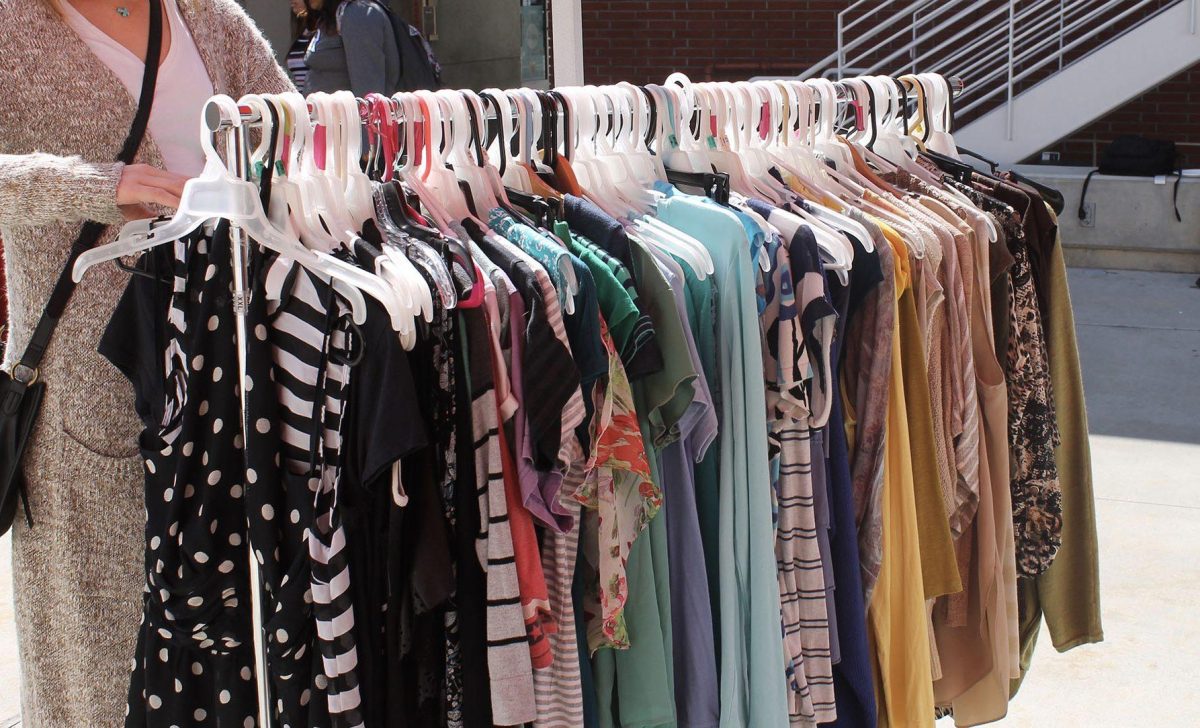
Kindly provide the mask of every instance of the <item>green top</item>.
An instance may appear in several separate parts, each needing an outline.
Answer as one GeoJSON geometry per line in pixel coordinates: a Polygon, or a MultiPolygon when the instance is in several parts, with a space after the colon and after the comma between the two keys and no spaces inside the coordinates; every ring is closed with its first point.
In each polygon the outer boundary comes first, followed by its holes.
{"type": "Polygon", "coordinates": [[[663,355],[663,368],[636,382],[634,388],[640,420],[645,418],[650,426],[649,432],[654,446],[660,450],[679,438],[678,422],[696,397],[692,384],[698,376],[689,353],[687,338],[678,312],[674,295],[652,254],[641,241],[630,238],[630,250],[635,274],[645,311],[652,320],[663,355]]]}
{"type": "Polygon", "coordinates": [[[587,266],[595,280],[601,313],[609,329],[623,364],[629,366],[640,348],[647,342],[654,339],[656,332],[650,318],[643,312],[642,303],[635,288],[629,271],[620,261],[603,250],[587,238],[575,232],[560,236],[567,244],[570,251],[587,266]]]}
{"type": "MultiPolygon", "coordinates": [[[[593,661],[603,728],[618,727],[654,728],[675,726],[673,644],[666,521],[661,515],[652,519],[647,532],[634,543],[627,566],[629,597],[624,614],[631,641],[629,650],[598,652],[593,661]]],[[[657,333],[663,355],[663,368],[632,384],[653,482],[662,488],[658,451],[679,437],[678,422],[696,395],[691,384],[697,377],[673,293],[652,255],[639,241],[631,240],[630,250],[640,300],[657,333]]]]}

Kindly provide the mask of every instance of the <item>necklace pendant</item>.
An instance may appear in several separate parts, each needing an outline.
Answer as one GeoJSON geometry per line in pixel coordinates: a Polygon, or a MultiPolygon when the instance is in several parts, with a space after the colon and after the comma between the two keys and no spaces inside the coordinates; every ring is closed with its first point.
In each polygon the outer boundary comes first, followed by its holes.
{"type": "Polygon", "coordinates": [[[123,17],[130,17],[130,12],[128,8],[123,6],[121,6],[116,8],[116,12],[123,17]]]}

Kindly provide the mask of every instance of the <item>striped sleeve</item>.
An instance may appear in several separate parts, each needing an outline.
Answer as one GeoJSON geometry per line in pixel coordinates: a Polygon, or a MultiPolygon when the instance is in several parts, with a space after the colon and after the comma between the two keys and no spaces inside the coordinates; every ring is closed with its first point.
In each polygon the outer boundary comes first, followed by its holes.
{"type": "Polygon", "coordinates": [[[573,505],[573,526],[563,534],[548,529],[543,548],[543,566],[550,599],[550,608],[558,626],[558,630],[548,637],[553,664],[547,669],[537,671],[534,676],[538,716],[533,724],[537,728],[578,728],[584,725],[583,700],[575,617],[571,591],[577,554],[579,533],[578,505],[573,505]]]}
{"type": "Polygon", "coordinates": [[[463,312],[468,336],[468,361],[472,399],[472,430],[475,454],[475,479],[481,515],[476,545],[478,555],[486,576],[486,609],[487,653],[493,724],[500,726],[519,725],[533,720],[536,715],[533,684],[533,672],[524,621],[506,498],[492,364],[493,355],[487,323],[481,310],[463,312]]]}

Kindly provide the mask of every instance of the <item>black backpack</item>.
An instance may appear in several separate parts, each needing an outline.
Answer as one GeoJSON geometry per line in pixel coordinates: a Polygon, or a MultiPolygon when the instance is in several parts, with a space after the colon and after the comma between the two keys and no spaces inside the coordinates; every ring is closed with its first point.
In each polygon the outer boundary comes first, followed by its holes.
{"type": "Polygon", "coordinates": [[[1176,220],[1182,222],[1178,208],[1177,199],[1182,174],[1177,159],[1177,150],[1174,142],[1149,139],[1135,135],[1122,135],[1113,140],[1102,152],[1098,168],[1089,173],[1083,186],[1078,213],[1079,220],[1085,219],[1084,203],[1091,177],[1096,174],[1150,177],[1177,175],[1173,198],[1176,220]]]}
{"type": "Polygon", "coordinates": [[[428,42],[415,27],[410,25],[390,8],[387,2],[380,0],[372,0],[373,4],[385,12],[391,22],[399,55],[400,79],[398,87],[392,91],[436,90],[441,87],[441,68],[428,42]]]}

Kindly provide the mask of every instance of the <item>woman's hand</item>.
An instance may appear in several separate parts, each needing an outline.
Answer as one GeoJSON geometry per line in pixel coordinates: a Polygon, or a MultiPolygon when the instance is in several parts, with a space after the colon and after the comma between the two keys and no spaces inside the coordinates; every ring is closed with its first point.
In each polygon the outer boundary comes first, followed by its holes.
{"type": "Polygon", "coordinates": [[[171,208],[178,207],[184,184],[189,178],[143,164],[131,164],[124,167],[118,184],[116,200],[127,220],[143,219],[156,216],[148,205],[158,205],[171,208]]]}

